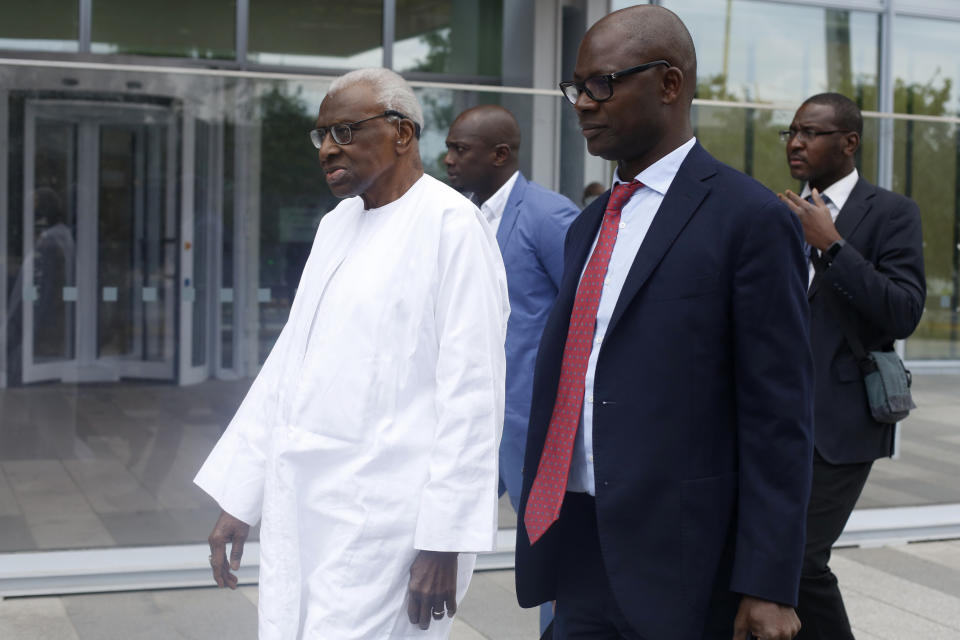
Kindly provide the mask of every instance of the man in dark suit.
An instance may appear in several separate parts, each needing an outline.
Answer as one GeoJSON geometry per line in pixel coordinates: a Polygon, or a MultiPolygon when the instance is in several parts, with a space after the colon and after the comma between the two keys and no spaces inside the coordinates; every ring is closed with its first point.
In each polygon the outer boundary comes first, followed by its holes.
{"type": "Polygon", "coordinates": [[[574,106],[590,153],[618,163],[614,188],[591,204],[569,228],[565,245],[565,268],[557,302],[547,322],[537,357],[517,542],[516,573],[518,598],[525,607],[556,598],[555,638],[697,639],[701,638],[787,640],[800,627],[795,614],[812,459],[812,366],[807,337],[806,275],[800,224],[768,189],[711,157],[695,140],[689,116],[696,83],[696,55],[689,33],[676,15],[658,6],[640,5],[610,14],[590,28],[580,45],[573,80],[560,85],[574,106]]]}
{"type": "MultiPolygon", "coordinates": [[[[537,349],[547,317],[555,301],[563,267],[563,243],[567,228],[580,211],[569,199],[526,179],[519,170],[520,127],[512,113],[497,105],[483,105],[463,111],[452,124],[446,140],[447,152],[444,159],[450,185],[471,196],[495,229],[506,272],[511,311],[506,335],[506,389],[504,425],[499,454],[501,495],[506,490],[515,511],[519,504],[524,449],[528,425],[533,372],[537,349]]],[[[541,607],[541,629],[545,628],[552,617],[551,606],[541,607]]]]}
{"type": "Polygon", "coordinates": [[[807,520],[807,536],[798,609],[803,628],[798,638],[840,640],[853,638],[836,578],[828,566],[831,547],[839,537],[859,497],[875,459],[892,455],[895,425],[879,423],[871,417],[860,367],[842,328],[845,324],[867,351],[893,350],[894,340],[910,336],[920,319],[926,297],[919,207],[908,198],[874,186],[859,176],[854,163],[862,132],[862,117],[856,103],[837,93],[811,96],[798,110],[788,130],[783,133],[791,176],[805,182],[800,196],[788,189],[780,196],[800,219],[811,254],[809,273],[810,334],[815,370],[815,451],[812,488],[807,520]]]}

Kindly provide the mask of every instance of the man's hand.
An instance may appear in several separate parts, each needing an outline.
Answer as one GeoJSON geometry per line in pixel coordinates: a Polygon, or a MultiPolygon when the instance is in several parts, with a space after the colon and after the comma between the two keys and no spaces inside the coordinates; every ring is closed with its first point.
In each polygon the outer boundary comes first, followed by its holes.
{"type": "Polygon", "coordinates": [[[733,640],[792,640],[800,630],[801,624],[793,608],[785,605],[744,595],[741,600],[734,624],[734,631],[733,640]]]}
{"type": "Polygon", "coordinates": [[[250,526],[221,509],[221,513],[208,539],[211,554],[209,560],[215,581],[218,587],[236,589],[239,579],[229,570],[238,571],[245,541],[249,533],[250,526]],[[229,540],[231,544],[230,561],[228,566],[226,555],[226,544],[229,540]]]}
{"type": "Polygon", "coordinates": [[[424,630],[429,628],[431,618],[441,620],[445,613],[452,618],[456,612],[457,564],[458,553],[451,552],[419,551],[417,556],[411,566],[408,590],[408,615],[411,623],[417,625],[424,630]]]}
{"type": "Polygon", "coordinates": [[[807,201],[789,189],[782,193],[778,193],[778,198],[788,206],[799,219],[802,225],[807,243],[822,252],[835,242],[842,239],[835,226],[830,212],[816,188],[812,190],[812,203],[807,201]]]}

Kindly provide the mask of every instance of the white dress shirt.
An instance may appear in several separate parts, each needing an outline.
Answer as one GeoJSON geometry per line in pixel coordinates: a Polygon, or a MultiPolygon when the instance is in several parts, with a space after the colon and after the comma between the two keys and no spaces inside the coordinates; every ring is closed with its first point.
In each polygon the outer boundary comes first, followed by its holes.
{"type": "Polygon", "coordinates": [[[519,174],[519,171],[515,171],[512,175],[493,195],[480,205],[480,209],[492,228],[495,235],[497,231],[507,202],[519,174]]]}
{"type": "MultiPolygon", "coordinates": [[[[821,193],[821,197],[826,196],[826,204],[835,223],[840,211],[845,204],[858,181],[859,177],[858,171],[855,167],[852,172],[834,183],[828,187],[821,193]]],[[[812,191],[810,184],[806,182],[801,193],[801,198],[806,198],[811,195],[812,191]]],[[[808,288],[814,276],[814,267],[812,261],[808,261],[808,288]]]]}
{"type": "MultiPolygon", "coordinates": [[[[580,423],[575,439],[567,490],[595,495],[592,428],[593,424],[593,390],[598,356],[614,309],[630,269],[665,195],[685,158],[696,142],[696,137],[691,139],[656,162],[635,177],[646,186],[637,190],[622,209],[618,234],[610,258],[598,307],[594,337],[585,377],[584,400],[580,423]]],[[[622,180],[619,174],[614,174],[614,185],[620,182],[630,182],[629,178],[622,180]]]]}

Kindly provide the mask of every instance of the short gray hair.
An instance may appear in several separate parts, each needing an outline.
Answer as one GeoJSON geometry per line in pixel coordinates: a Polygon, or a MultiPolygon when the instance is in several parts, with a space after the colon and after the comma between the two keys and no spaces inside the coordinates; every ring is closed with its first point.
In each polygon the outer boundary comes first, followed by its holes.
{"type": "Polygon", "coordinates": [[[365,68],[349,72],[335,79],[330,85],[327,95],[332,95],[347,87],[360,83],[366,84],[373,88],[377,101],[387,110],[399,111],[416,124],[418,133],[423,128],[424,120],[421,106],[413,90],[404,78],[395,72],[385,68],[365,68]]]}

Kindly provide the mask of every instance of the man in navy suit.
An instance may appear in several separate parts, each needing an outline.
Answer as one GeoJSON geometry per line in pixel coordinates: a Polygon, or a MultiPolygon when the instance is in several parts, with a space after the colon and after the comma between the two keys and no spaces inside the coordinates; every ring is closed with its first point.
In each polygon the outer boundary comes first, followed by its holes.
{"type": "Polygon", "coordinates": [[[874,459],[892,455],[896,425],[877,422],[871,415],[859,365],[842,327],[846,326],[865,351],[894,350],[894,340],[908,337],[919,323],[926,295],[920,211],[914,201],[871,184],[857,174],[855,158],[862,133],[862,116],[856,104],[842,94],[828,93],[809,97],[797,111],[789,129],[780,133],[786,142],[786,153],[792,177],[805,181],[800,195],[788,190],[780,196],[800,219],[811,254],[809,273],[810,334],[816,374],[815,449],[812,490],[807,518],[807,536],[798,610],[803,629],[798,637],[807,640],[850,640],[854,638],[835,576],[828,566],[831,548],[842,532],[866,482],[874,459]]]}
{"type": "Polygon", "coordinates": [[[519,170],[518,157],[521,134],[516,118],[505,108],[494,105],[483,105],[463,111],[453,123],[446,140],[447,152],[444,159],[450,185],[469,194],[494,227],[506,270],[511,311],[506,338],[506,401],[504,427],[500,450],[501,493],[506,490],[514,509],[518,507],[535,357],[545,322],[556,298],[563,267],[563,243],[567,228],[580,211],[568,198],[527,180],[519,170]]]}
{"type": "Polygon", "coordinates": [[[612,13],[592,26],[581,42],[572,82],[560,83],[565,95],[573,104],[590,153],[617,163],[614,188],[591,204],[572,224],[566,237],[564,276],[537,355],[517,541],[516,574],[518,599],[524,607],[556,599],[554,638],[788,640],[800,627],[795,613],[812,461],[812,365],[808,342],[806,270],[800,224],[771,191],[711,157],[695,140],[689,115],[696,84],[696,55],[689,33],[676,15],[658,6],[640,5],[612,13]]]}

